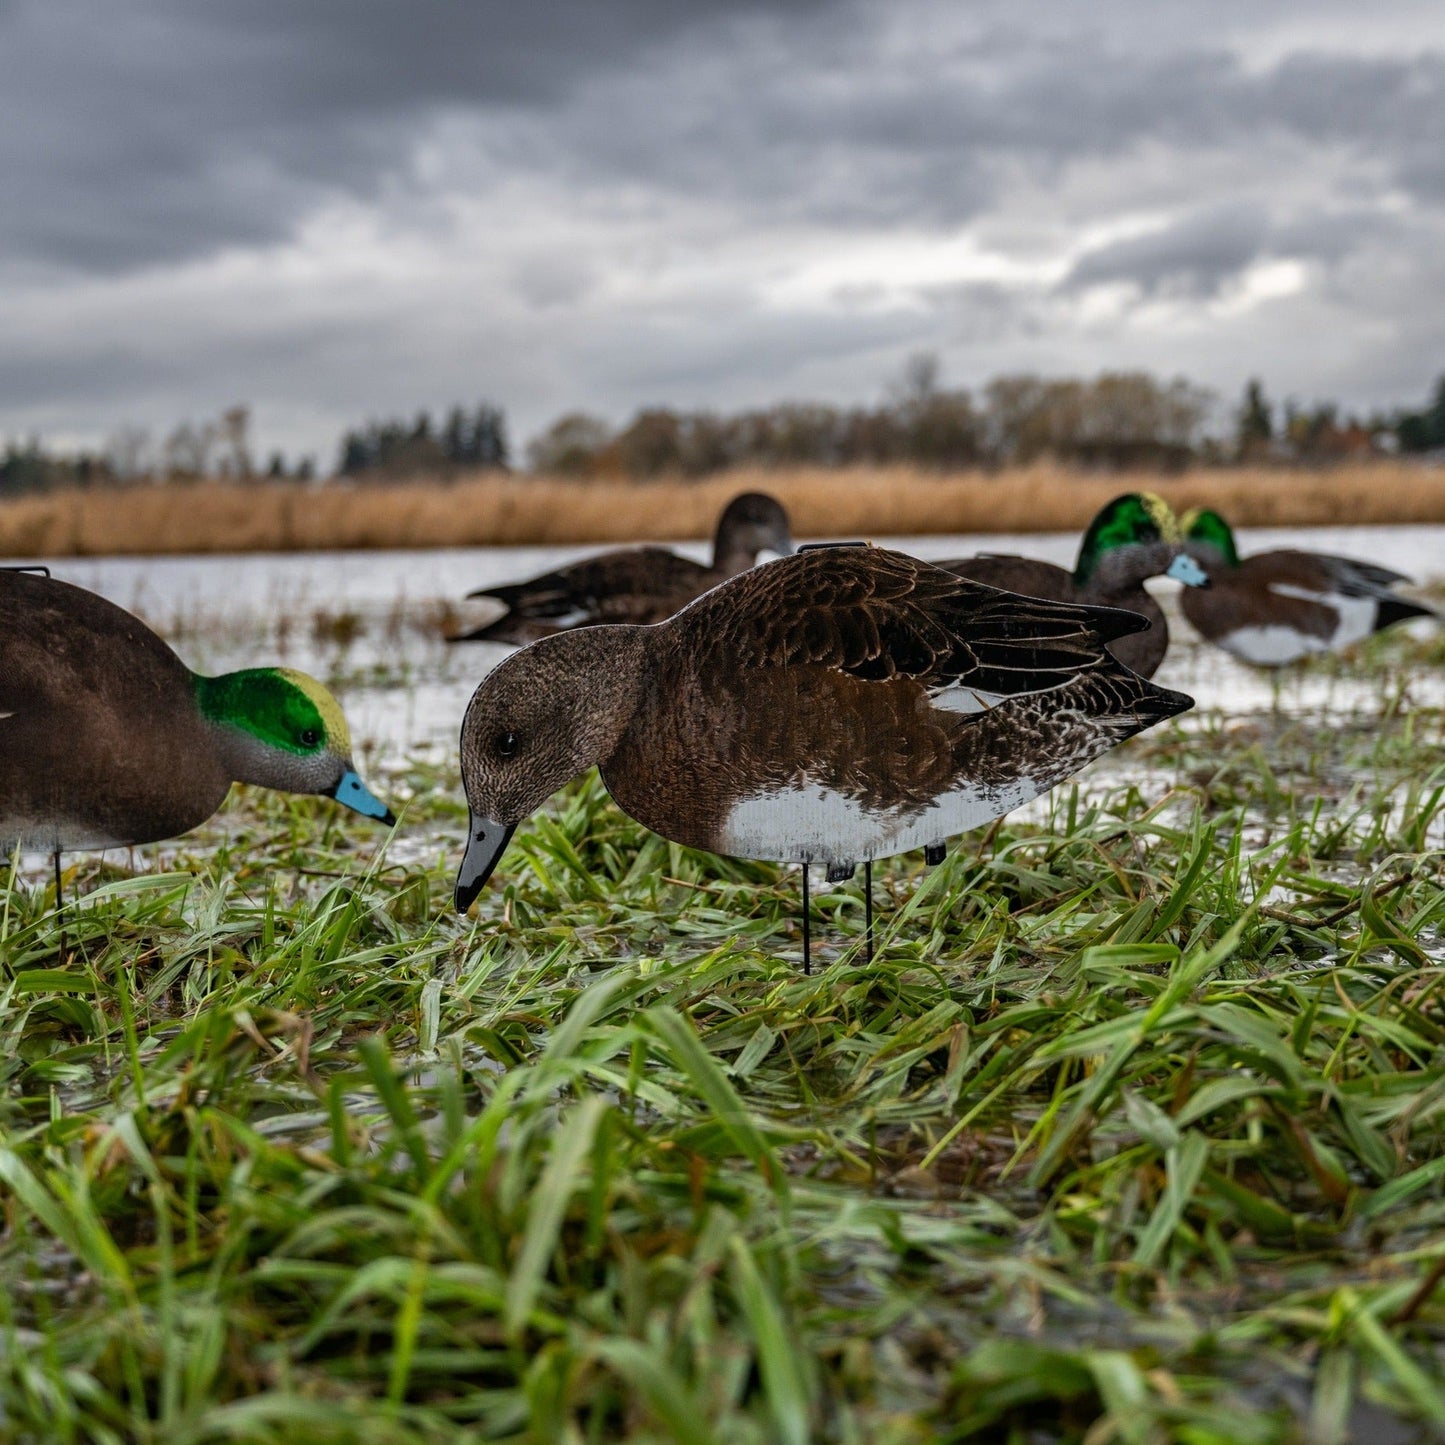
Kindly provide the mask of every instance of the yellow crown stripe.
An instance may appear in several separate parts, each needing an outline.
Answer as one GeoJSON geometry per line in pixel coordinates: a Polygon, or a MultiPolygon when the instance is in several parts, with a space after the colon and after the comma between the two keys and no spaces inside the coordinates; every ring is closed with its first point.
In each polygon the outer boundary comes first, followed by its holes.
{"type": "Polygon", "coordinates": [[[1157,494],[1150,492],[1142,492],[1139,496],[1147,512],[1157,528],[1162,539],[1167,542],[1176,543],[1182,540],[1183,534],[1180,523],[1167,502],[1157,494]]]}
{"type": "Polygon", "coordinates": [[[330,691],[314,678],[298,670],[283,668],[276,670],[307,696],[316,708],[322,720],[332,750],[345,756],[351,756],[351,740],[348,725],[340,706],[330,691]]]}

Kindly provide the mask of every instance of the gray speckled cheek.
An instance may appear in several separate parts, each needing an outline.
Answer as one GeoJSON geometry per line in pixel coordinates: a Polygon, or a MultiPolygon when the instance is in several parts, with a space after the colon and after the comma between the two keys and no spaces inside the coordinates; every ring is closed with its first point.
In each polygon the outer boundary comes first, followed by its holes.
{"type": "Polygon", "coordinates": [[[1114,548],[1102,555],[1084,592],[1091,597],[1102,597],[1112,593],[1121,593],[1142,585],[1147,579],[1163,575],[1181,548],[1174,544],[1159,541],[1145,544],[1133,544],[1114,548]]]}

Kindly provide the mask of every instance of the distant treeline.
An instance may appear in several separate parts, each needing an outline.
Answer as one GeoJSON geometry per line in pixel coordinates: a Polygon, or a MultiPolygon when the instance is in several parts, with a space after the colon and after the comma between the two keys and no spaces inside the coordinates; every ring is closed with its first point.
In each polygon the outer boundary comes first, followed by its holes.
{"type": "Polygon", "coordinates": [[[470,413],[454,406],[439,430],[434,429],[429,412],[422,411],[411,423],[403,421],[375,422],[343,435],[337,469],[339,475],[349,477],[379,474],[388,477],[431,475],[446,471],[508,468],[510,459],[504,412],[496,406],[484,402],[470,413]]]}
{"type": "MultiPolygon", "coordinates": [[[[531,471],[561,477],[606,479],[699,478],[737,467],[902,465],[943,472],[1050,461],[1091,470],[1178,470],[1192,464],[1316,465],[1393,454],[1445,453],[1445,375],[1438,379],[1428,405],[1351,418],[1330,402],[1307,407],[1272,403],[1258,380],[1248,382],[1239,405],[1225,419],[1211,394],[1181,378],[1164,381],[1142,372],[1105,373],[1091,379],[1051,379],[1028,374],[998,377],[977,391],[939,387],[936,357],[914,357],[887,400],[875,406],[843,407],[820,403],[787,403],[729,414],[649,407],[620,429],[583,412],[565,414],[526,447],[531,471]]],[[[94,454],[51,453],[37,441],[8,444],[0,455],[0,496],[70,486],[113,486],[145,478],[315,479],[317,468],[312,458],[291,465],[277,452],[259,469],[252,458],[249,409],[235,406],[211,423],[179,425],[157,448],[144,431],[125,429],[94,454]]],[[[400,481],[508,468],[512,460],[502,408],[485,401],[468,408],[453,407],[438,426],[426,411],[410,419],[374,420],[343,434],[334,474],[350,480],[400,481]]]]}
{"type": "Polygon", "coordinates": [[[1019,376],[996,378],[979,394],[937,388],[931,363],[917,364],[891,401],[874,407],[842,408],[824,404],[785,404],[733,414],[647,409],[618,432],[584,413],[564,416],[530,445],[527,460],[534,471],[556,475],[647,478],[669,475],[700,477],[733,467],[908,465],[939,472],[1031,462],[1046,458],[1087,466],[1180,468],[1196,456],[1210,404],[1209,394],[1181,379],[1163,383],[1143,373],[1109,373],[1088,381],[1019,376]]]}
{"type": "Polygon", "coordinates": [[[822,404],[786,404],[728,415],[704,411],[643,410],[619,431],[583,412],[565,415],[529,445],[527,459],[533,471],[553,475],[608,478],[700,477],[737,466],[843,466],[904,464],[938,472],[1050,462],[1096,470],[1180,470],[1191,464],[1268,463],[1316,465],[1400,453],[1426,453],[1445,448],[1445,376],[1438,381],[1430,406],[1360,419],[1343,417],[1335,404],[1273,406],[1257,380],[1249,383],[1227,430],[1210,430],[1213,396],[1183,379],[1163,382],[1143,372],[1105,373],[1091,380],[1006,376],[991,381],[979,392],[938,389],[934,369],[925,357],[915,364],[892,400],[876,407],[841,408],[822,404]]]}

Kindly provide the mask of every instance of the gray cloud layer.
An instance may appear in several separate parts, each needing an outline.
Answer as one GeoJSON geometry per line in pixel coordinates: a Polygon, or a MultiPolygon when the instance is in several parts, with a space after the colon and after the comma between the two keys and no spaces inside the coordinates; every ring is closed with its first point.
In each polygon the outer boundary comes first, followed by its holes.
{"type": "Polygon", "coordinates": [[[1419,394],[1444,363],[1445,17],[1429,6],[1252,5],[1151,0],[998,4],[623,0],[498,4],[188,0],[4,0],[0,5],[0,166],[10,183],[0,214],[0,434],[36,430],[90,440],[126,420],[157,426],[241,399],[255,403],[262,432],[291,446],[326,450],[340,426],[369,414],[489,393],[528,428],[576,404],[619,415],[646,402],[728,405],[786,395],[872,396],[913,348],[939,349],[951,380],[971,382],[1008,367],[1090,371],[1123,364],[1186,372],[1231,391],[1253,370],[1289,390],[1366,402],[1419,394]]]}

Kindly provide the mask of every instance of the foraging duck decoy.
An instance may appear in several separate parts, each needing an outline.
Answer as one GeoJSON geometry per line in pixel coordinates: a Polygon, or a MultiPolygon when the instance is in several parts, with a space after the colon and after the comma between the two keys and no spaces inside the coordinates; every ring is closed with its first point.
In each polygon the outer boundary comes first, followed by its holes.
{"type": "Polygon", "coordinates": [[[1112,653],[1140,676],[1152,677],[1167,653],[1169,634],[1163,611],[1143,584],[1149,577],[1166,576],[1185,584],[1186,592],[1209,586],[1210,578],[1198,562],[1184,550],[1181,526],[1166,502],[1153,493],[1130,493],[1112,500],[1095,517],[1084,535],[1073,573],[1051,563],[1017,556],[985,553],[972,558],[942,561],[934,564],[965,578],[1029,596],[1121,608],[1147,617],[1150,626],[1110,645],[1112,653]]]}
{"type": "Polygon", "coordinates": [[[1019,596],[968,581],[900,553],[876,548],[828,547],[773,562],[731,579],[660,625],[593,628],[544,639],[512,655],[483,680],[469,703],[461,733],[461,769],[471,816],[456,887],[456,908],[465,912],[489,878],[517,825],[567,782],[594,764],[619,807],[667,839],[715,853],[804,864],[824,864],[838,880],[858,864],[922,846],[936,863],[946,837],[987,822],[1046,791],[1118,742],[1192,705],[1192,699],[1148,683],[1111,657],[1105,645],[1140,628],[1145,620],[1131,613],[1019,596]]]}
{"type": "Polygon", "coordinates": [[[336,699],[317,680],[285,668],[261,668],[208,677],[192,673],[164,641],[132,614],[90,591],[23,570],[0,570],[0,843],[17,843],[54,853],[152,842],[184,833],[212,816],[235,781],[328,796],[363,815],[394,824],[394,815],[363,783],[351,762],[349,730],[336,699]]]}
{"type": "Polygon", "coordinates": [[[1183,518],[1188,549],[1209,571],[1213,585],[1207,593],[1185,593],[1181,600],[1186,618],[1205,639],[1253,666],[1281,668],[1310,655],[1341,650],[1391,625],[1411,618],[1440,616],[1431,607],[1396,595],[1392,587],[1412,579],[1382,566],[1335,555],[1283,548],[1239,558],[1231,528],[1218,512],[1197,508],[1183,518]]]}
{"type": "Polygon", "coordinates": [[[468,598],[489,597],[508,608],[498,620],[448,640],[457,642],[481,640],[524,644],[560,631],[606,623],[651,623],[664,620],[707,590],[754,565],[759,552],[767,549],[785,556],[793,551],[787,510],[768,494],[752,492],[736,496],[721,513],[715,534],[712,566],[705,566],[661,547],[651,546],[616,550],[587,558],[522,583],[477,589],[468,598]]]}

